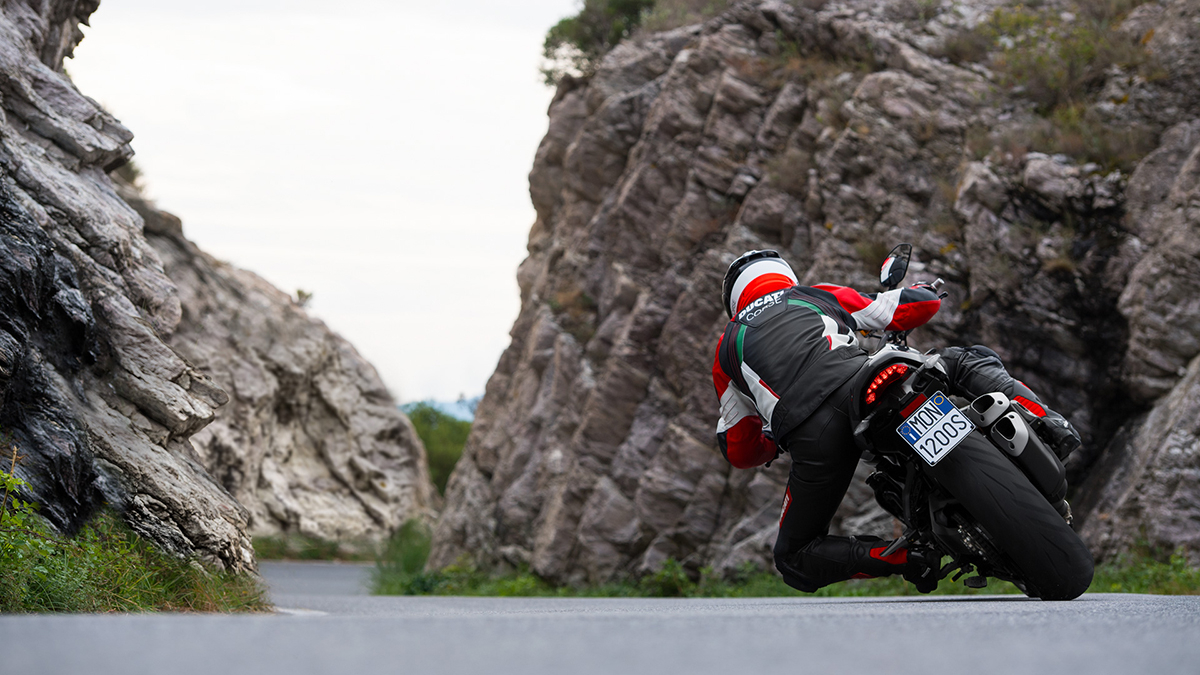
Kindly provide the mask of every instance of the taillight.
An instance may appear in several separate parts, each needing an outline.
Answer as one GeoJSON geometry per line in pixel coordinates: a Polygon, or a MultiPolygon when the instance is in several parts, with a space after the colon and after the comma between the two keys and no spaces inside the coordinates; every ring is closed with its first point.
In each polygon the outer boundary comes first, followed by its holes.
{"type": "Polygon", "coordinates": [[[898,363],[889,366],[878,373],[869,386],[867,390],[865,401],[868,405],[874,404],[878,395],[883,393],[886,388],[900,379],[907,373],[908,365],[898,363]]]}

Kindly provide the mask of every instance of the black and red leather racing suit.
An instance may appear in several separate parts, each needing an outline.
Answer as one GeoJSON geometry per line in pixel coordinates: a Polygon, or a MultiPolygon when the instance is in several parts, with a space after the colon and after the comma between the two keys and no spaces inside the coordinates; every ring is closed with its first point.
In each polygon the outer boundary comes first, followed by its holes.
{"type": "MultiPolygon", "coordinates": [[[[827,535],[830,523],[852,479],[860,454],[853,440],[850,418],[852,397],[851,380],[868,356],[855,337],[858,330],[908,330],[928,322],[941,306],[935,293],[921,286],[865,295],[845,286],[817,285],[773,289],[748,302],[728,324],[718,343],[712,375],[722,411],[717,429],[719,449],[736,468],[751,468],[772,461],[780,451],[790,452],[792,463],[774,554],[776,565],[789,585],[808,592],[845,579],[903,573],[909,570],[908,551],[902,549],[885,558],[881,555],[889,543],[876,537],[843,537],[827,535]]],[[[949,372],[953,393],[972,397],[995,391],[1025,398],[1034,407],[1070,428],[1060,416],[1044,408],[1032,391],[1009,376],[995,352],[983,347],[940,349],[949,372]]]]}

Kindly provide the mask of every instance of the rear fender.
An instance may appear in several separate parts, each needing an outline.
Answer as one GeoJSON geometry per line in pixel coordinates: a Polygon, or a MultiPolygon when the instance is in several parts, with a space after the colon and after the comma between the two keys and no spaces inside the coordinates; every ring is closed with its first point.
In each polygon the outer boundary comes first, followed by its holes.
{"type": "MultiPolygon", "coordinates": [[[[856,424],[870,412],[865,406],[864,397],[867,388],[878,373],[889,366],[898,363],[903,363],[917,370],[926,365],[932,357],[921,354],[914,350],[896,348],[888,345],[871,356],[860,368],[852,379],[852,389],[854,393],[853,408],[853,419],[856,424]]],[[[892,386],[907,387],[911,390],[908,384],[912,378],[911,373],[901,384],[892,386]]],[[[873,406],[874,410],[881,406],[873,406]]]]}

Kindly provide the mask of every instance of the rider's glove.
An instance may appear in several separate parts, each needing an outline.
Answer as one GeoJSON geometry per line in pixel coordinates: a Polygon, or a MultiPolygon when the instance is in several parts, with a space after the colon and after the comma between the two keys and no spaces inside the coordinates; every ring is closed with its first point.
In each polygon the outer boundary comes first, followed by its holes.
{"type": "Polygon", "coordinates": [[[938,293],[938,287],[931,283],[927,282],[919,282],[910,287],[912,288],[926,290],[936,295],[939,299],[943,299],[949,296],[947,292],[938,293]]]}

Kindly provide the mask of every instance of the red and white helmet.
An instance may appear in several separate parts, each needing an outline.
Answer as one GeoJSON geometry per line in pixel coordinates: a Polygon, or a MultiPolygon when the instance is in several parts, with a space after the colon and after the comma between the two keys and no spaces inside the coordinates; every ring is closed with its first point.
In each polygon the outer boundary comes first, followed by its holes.
{"type": "Polygon", "coordinates": [[[791,267],[773,250],[757,250],[746,252],[731,263],[723,281],[723,303],[730,319],[737,313],[739,309],[763,294],[796,285],[798,280],[791,267]]]}

